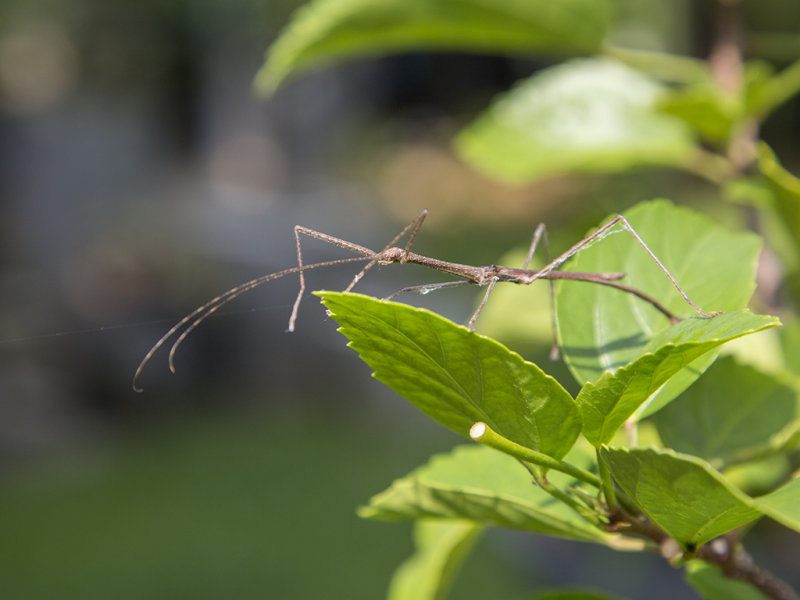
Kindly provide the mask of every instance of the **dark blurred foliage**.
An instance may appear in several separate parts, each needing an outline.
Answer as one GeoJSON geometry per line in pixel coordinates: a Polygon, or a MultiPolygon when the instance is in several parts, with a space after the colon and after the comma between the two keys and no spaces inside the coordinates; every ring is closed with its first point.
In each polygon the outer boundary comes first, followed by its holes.
{"type": "MultiPolygon", "coordinates": [[[[132,372],[148,348],[175,320],[231,285],[293,264],[292,225],[302,224],[378,248],[426,205],[433,211],[418,242],[425,252],[463,262],[489,263],[508,249],[509,239],[524,244],[538,221],[551,224],[556,248],[566,246],[604,215],[631,204],[662,182],[660,194],[707,205],[712,189],[694,180],[655,172],[607,179],[556,180],[525,189],[508,189],[472,174],[448,152],[447,140],[497,93],[545,63],[473,56],[419,54],[360,61],[300,77],[267,101],[255,97],[250,86],[269,43],[297,6],[294,0],[6,0],[0,4],[0,478],[0,595],[23,598],[191,597],[373,598],[382,594],[392,568],[410,549],[406,529],[356,521],[353,506],[453,441],[371,379],[312,297],[305,300],[296,334],[283,334],[298,281],[289,277],[245,298],[194,332],[177,356],[178,375],[170,376],[162,352],[143,376],[144,395],[130,390],[132,372]]],[[[606,567],[569,571],[568,564],[623,565],[629,557],[536,539],[513,537],[510,550],[494,538],[470,566],[463,598],[480,596],[479,578],[508,586],[508,598],[540,582],[608,583],[606,567]],[[560,567],[539,568],[562,552],[573,553],[560,567]]],[[[650,3],[650,9],[630,0],[619,4],[630,37],[677,51],[704,55],[712,19],[705,2],[650,3]]],[[[765,136],[790,167],[796,164],[800,103],[784,106],[765,126],[765,136]]],[[[744,5],[759,33],[797,28],[796,3],[776,1],[744,5]]],[[[419,271],[379,269],[361,289],[383,294],[431,276],[419,271]]],[[[433,295],[425,304],[462,322],[475,297],[467,290],[433,295]]],[[[659,597],[645,578],[631,579],[619,591],[633,597],[666,598],[687,592],[680,582],[665,584],[659,597]]],[[[344,288],[353,268],[311,274],[310,288],[344,288]]],[[[342,253],[311,241],[307,259],[324,260],[342,253]]],[[[656,557],[643,559],[642,573],[663,572],[656,557]]],[[[775,47],[774,38],[753,35],[753,46],[775,47]]]]}

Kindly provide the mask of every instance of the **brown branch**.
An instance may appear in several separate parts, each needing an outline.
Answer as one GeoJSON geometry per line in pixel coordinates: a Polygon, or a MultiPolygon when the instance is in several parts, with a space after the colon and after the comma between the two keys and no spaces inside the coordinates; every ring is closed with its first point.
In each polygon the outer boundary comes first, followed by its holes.
{"type": "MultiPolygon", "coordinates": [[[[766,596],[774,600],[800,600],[800,596],[787,584],[756,564],[753,559],[738,542],[740,531],[734,530],[727,535],[716,539],[700,547],[694,555],[698,559],[718,567],[725,578],[744,582],[756,588],[766,596]]],[[[641,536],[654,542],[662,556],[673,565],[677,565],[684,556],[678,543],[663,530],[642,514],[633,515],[621,508],[609,515],[609,530],[641,536]]]]}
{"type": "Polygon", "coordinates": [[[708,61],[710,70],[717,83],[722,89],[732,93],[738,93],[741,89],[743,77],[742,36],[740,17],[740,8],[738,0],[718,0],[715,5],[714,26],[714,38],[708,61]]]}
{"type": "Polygon", "coordinates": [[[743,581],[755,587],[765,595],[775,600],[800,600],[800,597],[790,586],[756,564],[753,559],[740,544],[732,545],[726,537],[721,537],[701,547],[697,552],[697,557],[718,567],[726,578],[743,581]]]}

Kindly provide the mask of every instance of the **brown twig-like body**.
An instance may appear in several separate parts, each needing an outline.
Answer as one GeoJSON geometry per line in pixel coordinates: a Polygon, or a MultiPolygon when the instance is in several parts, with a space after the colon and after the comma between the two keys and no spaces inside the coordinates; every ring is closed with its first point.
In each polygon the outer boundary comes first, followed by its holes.
{"type": "MultiPolygon", "coordinates": [[[[443,261],[393,247],[383,252],[378,260],[379,264],[410,263],[424,266],[462,278],[461,282],[452,282],[457,284],[470,283],[482,286],[495,282],[508,282],[524,285],[528,285],[539,279],[580,281],[609,286],[634,295],[649,303],[663,314],[674,324],[680,319],[651,296],[635,288],[617,282],[626,275],[622,273],[592,273],[586,272],[552,271],[547,272],[543,269],[528,269],[514,268],[497,265],[481,266],[473,266],[443,261]]],[[[436,289],[444,284],[431,284],[427,286],[416,286],[397,291],[393,296],[403,292],[425,289],[436,289]]]]}

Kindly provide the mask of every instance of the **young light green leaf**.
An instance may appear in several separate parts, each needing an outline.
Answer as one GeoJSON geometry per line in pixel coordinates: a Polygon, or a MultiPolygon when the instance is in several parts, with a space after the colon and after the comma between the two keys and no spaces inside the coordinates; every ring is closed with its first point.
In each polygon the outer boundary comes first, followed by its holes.
{"type": "Polygon", "coordinates": [[[544,71],[520,83],[499,99],[475,121],[459,134],[455,144],[459,155],[476,169],[492,177],[511,183],[523,183],[555,174],[569,172],[617,172],[641,165],[681,165],[694,153],[693,141],[688,127],[679,119],[655,110],[656,99],[662,90],[660,84],[612,59],[579,59],[544,71]]]}
{"type": "Polygon", "coordinates": [[[658,107],[665,113],[679,118],[688,124],[704,139],[714,144],[721,145],[728,139],[733,125],[741,110],[740,105],[734,98],[720,90],[710,76],[705,81],[694,83],[693,85],[671,91],[659,99],[658,107]]]}
{"type": "Polygon", "coordinates": [[[484,421],[503,436],[519,444],[559,459],[569,451],[581,430],[580,415],[573,399],[556,380],[546,374],[534,364],[526,361],[497,342],[469,331],[429,311],[401,304],[377,300],[363,295],[320,292],[320,296],[333,317],[341,326],[339,331],[351,340],[349,344],[374,371],[374,376],[397,392],[437,422],[464,436],[475,421],[484,421]]]}
{"type": "Polygon", "coordinates": [[[736,360],[739,364],[751,367],[762,373],[769,375],[782,376],[787,373],[787,366],[781,343],[782,334],[787,328],[787,324],[782,321],[781,327],[760,332],[732,342],[726,345],[722,354],[736,360]]]}
{"type": "Polygon", "coordinates": [[[273,45],[256,80],[256,87],[263,92],[273,92],[289,75],[314,67],[357,56],[372,56],[407,51],[452,51],[529,56],[536,53],[581,54],[596,52],[602,42],[610,17],[609,3],[604,0],[562,0],[558,3],[536,0],[497,3],[492,0],[314,0],[299,11],[292,22],[273,45]]]}
{"type": "Polygon", "coordinates": [[[707,80],[709,76],[709,71],[706,63],[700,59],[661,51],[634,49],[627,47],[615,46],[605,42],[603,51],[605,55],[609,56],[638,71],[646,74],[650,77],[659,81],[675,84],[689,84],[707,80]]]}
{"type": "Polygon", "coordinates": [[[774,153],[765,143],[761,143],[758,148],[758,166],[759,170],[766,180],[769,189],[772,193],[774,211],[778,214],[783,225],[794,245],[795,255],[800,247],[800,179],[782,167],[774,153]]]}
{"type": "Polygon", "coordinates": [[[752,497],[762,495],[773,491],[790,477],[792,470],[792,466],[788,456],[784,454],[777,454],[737,464],[726,469],[722,472],[728,481],[752,497]]]}
{"type": "MultiPolygon", "coordinates": [[[[662,200],[639,203],[623,214],[692,300],[707,312],[720,310],[733,311],[746,306],[755,288],[755,276],[761,243],[758,237],[748,233],[730,233],[705,216],[662,200]]],[[[575,282],[563,282],[558,288],[556,297],[559,340],[564,358],[578,383],[596,382],[605,371],[613,371],[637,359],[650,349],[648,344],[655,334],[669,327],[668,320],[650,305],[631,295],[605,287],[575,282]]],[[[620,231],[579,252],[566,266],[567,270],[583,271],[626,272],[625,283],[649,294],[682,318],[696,316],[695,312],[680,296],[670,281],[629,233],[620,231]]],[[[710,363],[713,356],[700,360],[671,381],[659,394],[669,399],[687,387],[710,363]]]]}
{"type": "Polygon", "coordinates": [[[415,553],[400,565],[394,573],[387,596],[387,600],[441,600],[445,598],[455,573],[459,568],[481,533],[482,527],[474,522],[465,520],[418,520],[414,527],[415,553]]]}
{"type": "Polygon", "coordinates": [[[753,504],[765,514],[784,525],[796,531],[800,531],[800,478],[797,477],[773,492],[755,499],[753,504]]]}
{"type": "Polygon", "coordinates": [[[366,518],[389,520],[432,518],[452,518],[467,519],[484,524],[579,540],[610,543],[617,538],[594,527],[565,504],[561,503],[532,483],[530,474],[515,459],[485,446],[459,446],[449,454],[433,456],[428,464],[417,469],[407,476],[397,480],[385,491],[373,497],[367,506],[359,509],[359,515],[366,518]]]}
{"type": "Polygon", "coordinates": [[[762,81],[750,91],[748,100],[750,111],[762,120],[779,106],[800,92],[800,60],[796,60],[794,63],[776,75],[762,81]]]}
{"type": "Polygon", "coordinates": [[[784,379],[762,373],[750,367],[739,365],[733,358],[725,357],[716,362],[703,377],[665,408],[654,415],[653,419],[663,443],[674,450],[701,457],[718,469],[781,449],[800,429],[800,406],[797,389],[784,379]]]}
{"type": "Polygon", "coordinates": [[[652,448],[618,449],[603,447],[600,454],[608,465],[612,475],[619,485],[642,510],[646,516],[672,537],[685,549],[695,548],[714,538],[760,517],[761,513],[752,506],[753,500],[732,485],[706,462],[692,456],[679,454],[673,451],[652,448]]]}
{"type": "Polygon", "coordinates": [[[761,593],[752,585],[725,577],[717,567],[700,560],[693,560],[687,564],[684,573],[684,578],[701,597],[706,600],[768,600],[766,596],[761,593]]]}
{"type": "MultiPolygon", "coordinates": [[[[608,443],[627,419],[633,415],[672,377],[704,354],[730,340],[771,327],[778,325],[779,321],[774,317],[755,315],[745,309],[721,314],[711,319],[701,318],[688,318],[657,334],[649,345],[656,349],[613,373],[605,372],[596,383],[586,383],[576,398],[583,417],[583,434],[595,446],[608,443]]],[[[660,404],[648,406],[652,411],[662,407],[663,396],[659,396],[654,400],[660,404]]]]}
{"type": "Polygon", "coordinates": [[[781,328],[779,339],[781,348],[784,358],[785,367],[789,373],[800,378],[800,319],[796,318],[781,328]]]}
{"type": "Polygon", "coordinates": [[[745,66],[741,93],[734,93],[722,88],[708,70],[704,78],[684,87],[671,89],[659,99],[658,105],[661,110],[681,119],[706,140],[723,147],[738,123],[745,119],[753,116],[754,110],[748,104],[748,98],[757,94],[770,80],[774,70],[769,64],[762,61],[750,61],[745,66]]]}

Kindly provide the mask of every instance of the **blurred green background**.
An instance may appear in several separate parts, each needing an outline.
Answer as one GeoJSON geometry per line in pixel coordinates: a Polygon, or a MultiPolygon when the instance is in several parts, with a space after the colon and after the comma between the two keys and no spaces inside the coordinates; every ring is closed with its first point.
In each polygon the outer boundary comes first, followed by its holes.
{"type": "MultiPolygon", "coordinates": [[[[475,56],[415,54],[353,62],[300,77],[267,101],[257,99],[250,88],[267,46],[297,6],[296,0],[4,0],[0,6],[0,594],[5,598],[382,598],[393,568],[411,552],[410,527],[360,521],[354,508],[436,452],[460,443],[372,379],[313,297],[304,301],[296,334],[284,333],[298,281],[289,277],[247,296],[194,332],[177,356],[178,375],[171,376],[161,353],[145,373],[141,395],[129,387],[134,368],[152,343],[182,315],[238,282],[290,266],[295,259],[292,225],[301,224],[372,247],[380,247],[425,206],[432,210],[416,246],[426,254],[477,265],[495,262],[515,245],[525,247],[537,222],[548,222],[553,249],[565,249],[601,218],[652,194],[715,209],[720,219],[734,218],[713,201],[714,188],[689,176],[655,170],[605,178],[558,178],[524,188],[506,188],[471,173],[449,150],[449,138],[497,93],[549,63],[475,56]]],[[[657,557],[618,555],[604,549],[496,531],[483,540],[457,584],[453,598],[511,597],[558,584],[597,586],[633,598],[692,597],[686,585],[657,557]]],[[[618,38],[642,47],[706,56],[712,22],[706,2],[619,1],[618,38]]],[[[752,46],[782,65],[799,53],[792,1],[771,0],[746,11],[752,46]]],[[[765,126],[764,135],[789,169],[797,172],[800,102],[783,106],[765,126]]],[[[765,523],[752,551],[788,580],[798,576],[789,559],[798,542],[765,523]]],[[[405,286],[437,279],[422,270],[386,267],[370,274],[360,290],[383,295],[405,286]]],[[[464,323],[476,298],[468,288],[410,299],[464,323]]],[[[351,280],[353,268],[310,274],[310,289],[341,289],[351,280]]],[[[305,260],[325,260],[343,253],[311,241],[305,260]]],[[[549,348],[516,344],[527,358],[542,359],[549,348]]]]}

